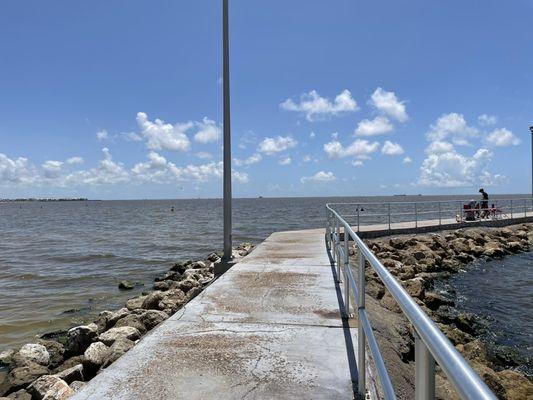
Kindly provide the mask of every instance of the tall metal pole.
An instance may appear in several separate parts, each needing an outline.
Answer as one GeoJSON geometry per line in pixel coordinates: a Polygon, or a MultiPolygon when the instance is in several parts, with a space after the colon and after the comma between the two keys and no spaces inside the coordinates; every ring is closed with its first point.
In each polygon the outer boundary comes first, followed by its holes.
{"type": "Polygon", "coordinates": [[[228,0],[223,0],[223,137],[223,188],[224,248],[223,261],[230,261],[232,257],[232,205],[231,168],[231,138],[230,115],[230,91],[229,56],[229,47],[228,0]]]}
{"type": "Polygon", "coordinates": [[[531,191],[532,197],[533,199],[533,126],[531,126],[529,127],[531,134],[532,138],[531,139],[531,162],[532,172],[531,176],[532,182],[531,191]]]}

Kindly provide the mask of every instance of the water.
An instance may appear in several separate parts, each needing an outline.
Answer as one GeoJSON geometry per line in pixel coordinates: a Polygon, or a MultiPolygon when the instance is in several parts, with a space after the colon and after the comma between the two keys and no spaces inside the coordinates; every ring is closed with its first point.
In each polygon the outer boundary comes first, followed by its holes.
{"type": "MultiPolygon", "coordinates": [[[[128,201],[50,202],[0,203],[0,350],[34,340],[35,335],[59,329],[63,329],[90,319],[101,310],[121,307],[127,299],[151,287],[154,277],[166,270],[177,260],[199,258],[222,248],[222,200],[200,200],[128,201]],[[116,285],[123,279],[145,283],[131,292],[120,292],[116,285]],[[173,205],[176,212],[169,212],[173,205]]],[[[402,211],[406,206],[397,202],[432,200],[449,200],[455,197],[402,196],[398,197],[238,199],[234,200],[234,242],[260,242],[274,231],[324,227],[325,202],[374,202],[393,201],[392,211],[402,211]]],[[[365,223],[382,221],[382,217],[366,217],[365,223]]],[[[371,206],[362,214],[369,215],[374,212],[371,206]]]]}
{"type": "Polygon", "coordinates": [[[465,272],[456,275],[449,280],[450,285],[455,288],[458,300],[456,307],[483,316],[488,323],[488,332],[485,339],[501,345],[510,346],[519,352],[522,357],[530,362],[525,367],[533,374],[533,365],[530,364],[533,358],[533,252],[530,252],[506,257],[500,260],[486,261],[478,260],[465,272]]]}

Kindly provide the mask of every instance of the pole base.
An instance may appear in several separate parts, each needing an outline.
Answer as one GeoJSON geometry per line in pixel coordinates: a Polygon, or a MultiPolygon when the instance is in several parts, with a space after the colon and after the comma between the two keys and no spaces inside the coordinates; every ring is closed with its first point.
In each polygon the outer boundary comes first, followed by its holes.
{"type": "Polygon", "coordinates": [[[214,274],[215,278],[219,277],[229,270],[232,266],[236,264],[236,263],[237,262],[232,259],[227,261],[222,259],[218,262],[214,263],[214,274]]]}

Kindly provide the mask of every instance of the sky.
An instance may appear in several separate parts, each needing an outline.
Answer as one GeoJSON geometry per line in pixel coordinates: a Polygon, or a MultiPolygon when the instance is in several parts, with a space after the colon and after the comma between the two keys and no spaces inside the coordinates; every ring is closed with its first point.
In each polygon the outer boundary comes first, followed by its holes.
{"type": "MultiPolygon", "coordinates": [[[[528,127],[533,124],[533,3],[529,0],[413,1],[301,0],[230,0],[232,143],[234,197],[331,196],[413,194],[470,194],[484,186],[489,193],[528,193],[531,189],[531,137],[528,127]]],[[[97,199],[122,199],[222,197],[222,98],[221,1],[94,1],[90,2],[3,0],[0,21],[0,198],[27,197],[87,197],[97,199]]]]}

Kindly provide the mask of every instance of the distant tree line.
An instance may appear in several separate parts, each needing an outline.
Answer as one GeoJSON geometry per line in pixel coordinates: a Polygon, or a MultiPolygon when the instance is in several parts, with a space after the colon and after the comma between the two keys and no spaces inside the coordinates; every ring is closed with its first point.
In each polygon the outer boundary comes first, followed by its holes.
{"type": "Polygon", "coordinates": [[[5,199],[1,199],[0,197],[0,202],[54,202],[75,201],[86,201],[89,199],[85,198],[27,198],[5,199]]]}

